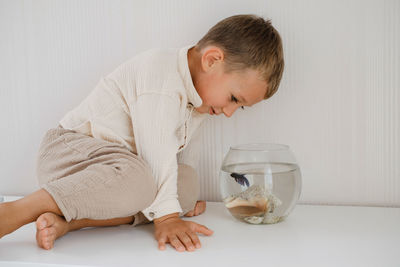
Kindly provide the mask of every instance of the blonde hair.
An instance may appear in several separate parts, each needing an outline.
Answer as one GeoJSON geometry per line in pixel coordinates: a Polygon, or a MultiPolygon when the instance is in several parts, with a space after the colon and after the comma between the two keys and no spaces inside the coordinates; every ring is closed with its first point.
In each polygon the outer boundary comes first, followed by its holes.
{"type": "Polygon", "coordinates": [[[196,44],[196,49],[200,50],[209,45],[214,45],[219,47],[225,52],[226,72],[239,71],[249,68],[258,70],[263,78],[267,83],[266,93],[263,99],[268,99],[277,91],[282,77],[284,66],[283,48],[281,38],[278,32],[272,25],[270,21],[255,15],[236,15],[224,19],[219,22],[209,30],[205,36],[196,44]]]}

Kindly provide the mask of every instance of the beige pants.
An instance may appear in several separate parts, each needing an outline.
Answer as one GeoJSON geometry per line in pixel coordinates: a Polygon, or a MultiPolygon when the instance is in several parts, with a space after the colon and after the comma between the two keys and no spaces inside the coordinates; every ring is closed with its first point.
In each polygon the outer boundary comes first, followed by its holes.
{"type": "MultiPolygon", "coordinates": [[[[150,222],[140,211],[150,206],[156,196],[157,188],[149,166],[146,162],[122,145],[95,138],[60,127],[48,130],[43,139],[40,146],[37,161],[37,176],[41,187],[50,193],[67,221],[86,218],[99,220],[106,219],[126,217],[134,215],[135,219],[133,226],[150,222]]],[[[178,197],[182,210],[181,216],[194,208],[199,195],[198,177],[194,169],[187,165],[178,164],[178,197]]]]}

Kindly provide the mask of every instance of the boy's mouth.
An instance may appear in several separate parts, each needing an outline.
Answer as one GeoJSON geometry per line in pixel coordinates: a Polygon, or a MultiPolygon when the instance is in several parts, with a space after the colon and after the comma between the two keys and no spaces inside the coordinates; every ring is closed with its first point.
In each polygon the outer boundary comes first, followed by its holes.
{"type": "Polygon", "coordinates": [[[214,115],[215,113],[214,109],[211,107],[210,108],[209,113],[210,115],[214,115]]]}

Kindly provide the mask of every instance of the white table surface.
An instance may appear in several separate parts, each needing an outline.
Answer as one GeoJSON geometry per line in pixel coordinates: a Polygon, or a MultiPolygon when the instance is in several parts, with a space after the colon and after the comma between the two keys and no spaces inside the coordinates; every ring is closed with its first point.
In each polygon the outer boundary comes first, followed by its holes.
{"type": "MultiPolygon", "coordinates": [[[[167,250],[159,251],[153,235],[154,224],[131,227],[126,225],[102,228],[88,228],[70,233],[56,241],[54,248],[48,251],[37,247],[35,237],[35,225],[31,223],[0,239],[0,266],[68,266],[72,265],[109,266],[198,266],[204,267],[225,266],[353,266],[376,266],[383,267],[400,266],[400,208],[301,205],[297,205],[293,211],[285,221],[271,225],[251,225],[235,220],[225,208],[222,202],[207,202],[206,212],[201,215],[184,219],[203,224],[214,231],[213,236],[198,235],[203,247],[192,252],[178,252],[167,243],[167,250]]],[[[6,201],[13,198],[5,197],[6,201]]]]}

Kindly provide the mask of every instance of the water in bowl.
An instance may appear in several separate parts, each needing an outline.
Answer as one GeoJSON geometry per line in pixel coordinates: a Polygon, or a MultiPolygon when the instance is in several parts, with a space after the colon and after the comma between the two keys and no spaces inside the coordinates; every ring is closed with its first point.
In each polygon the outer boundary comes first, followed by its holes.
{"type": "Polygon", "coordinates": [[[285,219],[294,207],[300,195],[301,184],[301,180],[299,167],[295,164],[279,163],[243,163],[223,166],[221,170],[221,193],[225,205],[234,218],[253,224],[265,224],[276,223],[285,219]]]}

